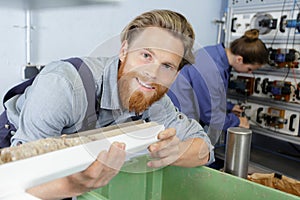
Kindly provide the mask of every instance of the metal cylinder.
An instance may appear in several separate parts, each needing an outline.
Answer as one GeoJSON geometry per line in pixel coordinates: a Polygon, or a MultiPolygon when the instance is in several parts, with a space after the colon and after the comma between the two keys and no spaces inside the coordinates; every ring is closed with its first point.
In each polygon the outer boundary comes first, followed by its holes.
{"type": "Polygon", "coordinates": [[[247,178],[248,171],[248,167],[250,156],[251,143],[252,135],[252,131],[248,129],[244,128],[236,127],[232,127],[227,129],[226,145],[225,156],[224,171],[242,178],[247,178]]]}

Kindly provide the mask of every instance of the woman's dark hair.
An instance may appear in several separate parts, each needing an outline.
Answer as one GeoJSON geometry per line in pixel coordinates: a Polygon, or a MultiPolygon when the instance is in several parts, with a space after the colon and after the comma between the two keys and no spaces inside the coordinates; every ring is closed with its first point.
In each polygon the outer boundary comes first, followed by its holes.
{"type": "Polygon", "coordinates": [[[268,50],[263,42],[258,38],[259,34],[259,30],[255,29],[251,29],[251,30],[246,31],[243,36],[233,41],[230,45],[230,50],[234,55],[238,55],[243,57],[243,63],[246,64],[258,64],[263,65],[269,62],[269,54],[268,50]]]}

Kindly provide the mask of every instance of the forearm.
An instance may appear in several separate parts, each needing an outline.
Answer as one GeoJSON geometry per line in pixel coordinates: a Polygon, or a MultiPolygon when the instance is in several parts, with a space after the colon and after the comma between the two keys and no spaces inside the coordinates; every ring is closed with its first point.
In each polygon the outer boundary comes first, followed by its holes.
{"type": "Polygon", "coordinates": [[[180,157],[173,163],[171,165],[186,167],[194,167],[204,165],[208,162],[210,154],[209,149],[206,143],[203,139],[197,138],[190,138],[190,139],[183,141],[179,144],[180,153],[180,157]]]}
{"type": "Polygon", "coordinates": [[[28,193],[40,198],[44,200],[53,200],[60,199],[68,197],[77,196],[84,193],[104,186],[108,184],[111,179],[118,173],[124,162],[126,154],[125,149],[125,144],[123,143],[113,142],[108,152],[104,151],[100,152],[97,158],[89,167],[82,171],[68,176],[63,178],[57,179],[52,181],[27,190],[28,193]]]}
{"type": "Polygon", "coordinates": [[[32,188],[31,188],[26,191],[28,193],[34,196],[44,200],[57,200],[65,198],[79,195],[80,194],[66,194],[68,190],[68,186],[67,179],[65,178],[61,178],[32,188]]]}
{"type": "Polygon", "coordinates": [[[224,131],[228,131],[226,130],[230,127],[235,127],[239,126],[240,122],[239,117],[232,113],[227,113],[229,114],[226,114],[225,122],[223,128],[224,131]]]}

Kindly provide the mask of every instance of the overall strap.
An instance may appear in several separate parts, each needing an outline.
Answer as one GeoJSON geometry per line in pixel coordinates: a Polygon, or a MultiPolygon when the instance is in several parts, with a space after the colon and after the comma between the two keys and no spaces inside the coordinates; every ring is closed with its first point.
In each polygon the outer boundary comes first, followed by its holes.
{"type": "Polygon", "coordinates": [[[80,130],[77,131],[82,131],[91,129],[95,128],[96,120],[97,122],[96,109],[96,90],[93,75],[88,66],[84,63],[82,59],[74,57],[75,58],[70,58],[62,61],[71,63],[77,70],[81,78],[86,94],[88,104],[87,109],[85,116],[84,121],[80,130]]]}
{"type": "MultiPolygon", "coordinates": [[[[96,119],[97,121],[96,112],[96,90],[94,81],[92,73],[89,68],[80,58],[74,57],[75,58],[71,58],[63,60],[62,61],[68,62],[70,63],[75,67],[79,74],[83,83],[87,98],[88,105],[87,110],[85,116],[85,120],[81,129],[84,130],[90,129],[95,127],[96,119]]],[[[16,95],[18,95],[23,94],[28,86],[32,85],[33,82],[36,76],[30,79],[23,82],[15,86],[8,91],[5,95],[3,99],[3,105],[6,111],[5,102],[16,95]]]]}
{"type": "Polygon", "coordinates": [[[5,95],[3,99],[3,105],[5,109],[6,109],[5,105],[4,105],[6,101],[13,97],[14,96],[19,94],[23,94],[26,88],[32,84],[35,77],[32,77],[32,78],[15,86],[8,91],[5,95]]]}

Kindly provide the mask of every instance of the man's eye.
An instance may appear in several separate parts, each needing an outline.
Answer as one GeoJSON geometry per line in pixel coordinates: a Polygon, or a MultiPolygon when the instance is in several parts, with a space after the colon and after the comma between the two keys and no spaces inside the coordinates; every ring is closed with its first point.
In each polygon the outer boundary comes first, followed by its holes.
{"type": "Polygon", "coordinates": [[[151,55],[147,53],[143,53],[143,57],[149,59],[147,58],[151,58],[151,55]]]}
{"type": "Polygon", "coordinates": [[[171,68],[171,66],[169,65],[164,64],[163,66],[168,69],[169,68],[171,68]]]}
{"type": "Polygon", "coordinates": [[[173,70],[175,68],[173,66],[166,64],[161,65],[166,69],[173,70]]]}

